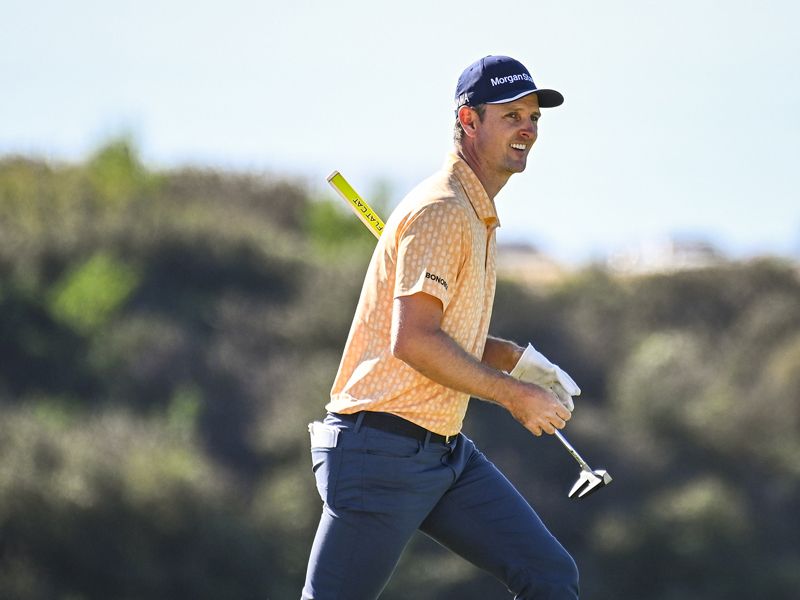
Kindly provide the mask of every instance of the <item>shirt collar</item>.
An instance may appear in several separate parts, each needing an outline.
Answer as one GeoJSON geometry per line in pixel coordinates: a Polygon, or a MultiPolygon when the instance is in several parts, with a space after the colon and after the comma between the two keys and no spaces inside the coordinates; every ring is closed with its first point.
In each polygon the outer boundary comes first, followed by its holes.
{"type": "Polygon", "coordinates": [[[482,184],[472,169],[461,157],[454,153],[450,153],[447,158],[446,163],[446,167],[453,172],[463,187],[470,202],[478,217],[483,220],[487,227],[499,227],[500,223],[496,208],[493,200],[489,198],[482,184]]]}

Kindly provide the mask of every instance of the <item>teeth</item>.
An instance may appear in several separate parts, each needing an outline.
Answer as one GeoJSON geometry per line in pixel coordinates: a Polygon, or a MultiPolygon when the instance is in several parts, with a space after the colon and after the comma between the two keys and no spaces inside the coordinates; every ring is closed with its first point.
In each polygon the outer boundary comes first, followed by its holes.
{"type": "Polygon", "coordinates": [[[513,143],[511,145],[512,148],[520,150],[524,150],[526,149],[526,145],[525,144],[521,144],[513,143]]]}

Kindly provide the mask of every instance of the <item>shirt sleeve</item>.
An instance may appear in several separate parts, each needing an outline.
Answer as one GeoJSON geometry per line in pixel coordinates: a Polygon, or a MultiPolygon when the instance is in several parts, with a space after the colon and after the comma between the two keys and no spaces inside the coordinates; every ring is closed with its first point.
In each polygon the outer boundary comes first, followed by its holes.
{"type": "Polygon", "coordinates": [[[425,292],[439,299],[446,310],[456,283],[457,277],[466,258],[464,240],[469,230],[463,210],[457,205],[445,202],[437,202],[422,207],[408,218],[398,230],[397,245],[397,264],[394,293],[394,298],[425,292]]]}

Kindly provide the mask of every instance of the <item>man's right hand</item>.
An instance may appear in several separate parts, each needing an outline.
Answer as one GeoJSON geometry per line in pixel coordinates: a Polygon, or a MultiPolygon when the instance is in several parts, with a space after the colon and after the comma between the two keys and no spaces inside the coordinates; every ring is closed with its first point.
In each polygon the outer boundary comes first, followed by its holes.
{"type": "Polygon", "coordinates": [[[503,388],[496,401],[503,406],[527,429],[537,437],[543,433],[554,434],[556,429],[563,429],[571,416],[571,412],[562,404],[554,393],[538,385],[521,381],[509,377],[504,382],[503,388]]]}

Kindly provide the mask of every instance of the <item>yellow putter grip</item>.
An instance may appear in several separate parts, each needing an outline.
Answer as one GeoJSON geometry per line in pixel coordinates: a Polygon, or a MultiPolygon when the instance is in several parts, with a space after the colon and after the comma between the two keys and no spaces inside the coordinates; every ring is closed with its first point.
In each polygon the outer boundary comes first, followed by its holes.
{"type": "Polygon", "coordinates": [[[368,204],[352,187],[338,171],[334,171],[327,179],[329,183],[339,194],[344,199],[345,199],[361,220],[378,239],[379,239],[384,228],[384,223],[368,204]]]}

